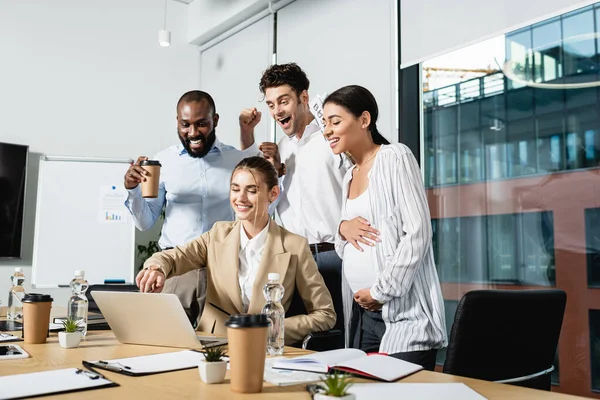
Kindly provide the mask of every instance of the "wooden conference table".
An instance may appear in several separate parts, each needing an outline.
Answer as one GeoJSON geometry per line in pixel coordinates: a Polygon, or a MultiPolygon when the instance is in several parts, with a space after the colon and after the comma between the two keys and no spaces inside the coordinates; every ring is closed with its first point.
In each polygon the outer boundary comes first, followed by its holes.
{"type": "MultiPolygon", "coordinates": [[[[304,384],[286,387],[277,387],[265,382],[262,394],[239,394],[231,392],[228,376],[223,384],[206,385],[200,379],[197,368],[187,370],[140,377],[130,377],[107,371],[101,371],[107,378],[121,385],[117,387],[100,389],[53,396],[48,396],[43,398],[80,399],[133,398],[156,399],[181,398],[192,399],[268,399],[279,400],[310,399],[310,395],[306,392],[304,384]]],[[[67,368],[82,368],[82,360],[112,359],[171,352],[182,350],[170,348],[120,344],[110,331],[90,331],[78,349],[64,349],[59,346],[57,334],[52,332],[46,344],[27,344],[23,342],[16,342],[32,356],[28,359],[0,360],[0,376],[67,368]]],[[[425,383],[444,382],[462,382],[488,399],[574,399],[578,397],[511,386],[427,371],[421,371],[401,380],[401,382],[421,382],[425,383]]],[[[285,356],[298,356],[310,352],[294,348],[286,348],[285,356]]],[[[356,378],[354,382],[374,382],[356,378]]]]}

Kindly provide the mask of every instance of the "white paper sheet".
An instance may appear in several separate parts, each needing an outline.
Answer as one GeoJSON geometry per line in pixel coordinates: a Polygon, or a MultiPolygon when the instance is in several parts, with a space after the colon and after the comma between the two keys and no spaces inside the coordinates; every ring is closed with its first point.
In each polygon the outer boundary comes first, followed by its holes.
{"type": "MultiPolygon", "coordinates": [[[[127,358],[107,360],[101,360],[112,366],[120,368],[130,367],[126,370],[133,373],[150,373],[165,372],[195,367],[205,358],[203,353],[188,350],[176,352],[127,358]]],[[[98,361],[89,361],[94,364],[98,364],[98,361]]]]}
{"type": "Polygon", "coordinates": [[[91,379],[88,372],[78,374],[76,368],[56,370],[0,377],[0,399],[9,399],[33,396],[67,391],[88,389],[110,385],[113,383],[103,378],[91,379]]]}
{"type": "Polygon", "coordinates": [[[372,384],[353,384],[347,392],[355,394],[357,400],[390,399],[408,399],[431,400],[437,400],[441,399],[448,400],[487,400],[482,396],[464,384],[462,383],[374,383],[372,384]]]}
{"type": "Polygon", "coordinates": [[[316,382],[320,381],[320,378],[326,376],[322,374],[300,371],[273,369],[274,363],[287,357],[274,357],[272,358],[266,358],[265,364],[264,381],[279,386],[287,386],[299,384],[316,382]]]}
{"type": "Polygon", "coordinates": [[[100,187],[99,206],[99,211],[98,218],[100,223],[122,223],[126,221],[128,212],[124,204],[128,194],[122,185],[104,186],[100,187]]]}
{"type": "Polygon", "coordinates": [[[0,333],[0,342],[11,341],[19,340],[20,338],[20,337],[5,333],[0,333]]]}

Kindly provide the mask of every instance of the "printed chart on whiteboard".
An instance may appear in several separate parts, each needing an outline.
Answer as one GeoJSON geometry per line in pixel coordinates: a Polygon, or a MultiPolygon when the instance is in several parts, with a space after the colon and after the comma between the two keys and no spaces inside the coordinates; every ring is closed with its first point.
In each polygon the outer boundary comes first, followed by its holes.
{"type": "Polygon", "coordinates": [[[124,188],[114,185],[112,186],[104,186],[100,187],[99,198],[99,213],[98,215],[100,223],[122,223],[127,221],[128,211],[125,206],[124,203],[129,193],[124,188]]]}

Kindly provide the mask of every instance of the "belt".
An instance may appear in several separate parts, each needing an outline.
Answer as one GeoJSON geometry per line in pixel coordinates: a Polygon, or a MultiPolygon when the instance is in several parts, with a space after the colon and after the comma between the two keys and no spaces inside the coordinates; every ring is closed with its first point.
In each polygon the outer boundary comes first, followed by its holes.
{"type": "Polygon", "coordinates": [[[312,254],[314,255],[318,253],[336,250],[334,244],[325,242],[323,243],[309,244],[310,249],[312,254]]]}

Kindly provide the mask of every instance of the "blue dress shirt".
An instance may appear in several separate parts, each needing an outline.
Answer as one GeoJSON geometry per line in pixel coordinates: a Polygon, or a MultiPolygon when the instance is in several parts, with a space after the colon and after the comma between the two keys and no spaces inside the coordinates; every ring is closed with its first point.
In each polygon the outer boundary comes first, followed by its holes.
{"type": "Polygon", "coordinates": [[[256,144],[244,151],[240,151],[231,146],[223,144],[217,139],[206,156],[202,158],[192,158],[181,144],[172,146],[160,152],[151,159],[160,160],[161,166],[158,197],[151,199],[142,198],[140,185],[130,190],[125,205],[129,210],[138,229],[143,231],[152,228],[158,219],[166,201],[164,222],[158,245],[163,249],[184,244],[211,229],[215,221],[233,221],[235,216],[229,201],[230,180],[232,171],[242,159],[260,154],[256,144]]]}

